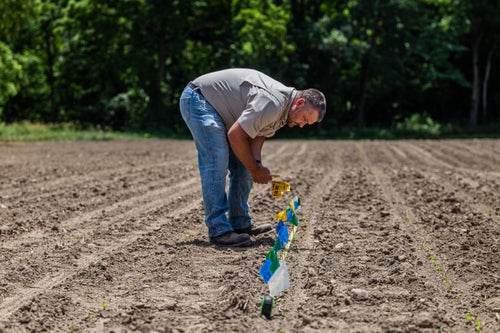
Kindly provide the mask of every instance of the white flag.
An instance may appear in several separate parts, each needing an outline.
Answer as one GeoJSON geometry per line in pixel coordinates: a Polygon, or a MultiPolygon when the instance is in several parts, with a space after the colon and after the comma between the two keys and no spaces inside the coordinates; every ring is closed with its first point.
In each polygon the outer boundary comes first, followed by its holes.
{"type": "Polygon", "coordinates": [[[279,267],[273,274],[271,278],[269,279],[268,284],[271,296],[275,296],[287,289],[290,288],[290,281],[288,271],[286,266],[286,262],[283,262],[279,267]]]}

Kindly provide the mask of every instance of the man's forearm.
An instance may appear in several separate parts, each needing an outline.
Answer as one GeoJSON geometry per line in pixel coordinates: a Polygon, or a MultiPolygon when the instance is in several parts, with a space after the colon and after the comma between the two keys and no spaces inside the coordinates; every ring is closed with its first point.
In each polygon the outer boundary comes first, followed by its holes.
{"type": "Polygon", "coordinates": [[[243,130],[240,126],[236,125],[232,127],[228,133],[228,140],[235,155],[246,168],[253,174],[259,167],[256,160],[260,158],[256,158],[253,152],[252,141],[253,141],[243,130]]]}
{"type": "Polygon", "coordinates": [[[252,152],[254,159],[261,161],[262,159],[261,153],[262,149],[265,139],[265,137],[261,136],[259,136],[255,138],[250,142],[252,152]]]}

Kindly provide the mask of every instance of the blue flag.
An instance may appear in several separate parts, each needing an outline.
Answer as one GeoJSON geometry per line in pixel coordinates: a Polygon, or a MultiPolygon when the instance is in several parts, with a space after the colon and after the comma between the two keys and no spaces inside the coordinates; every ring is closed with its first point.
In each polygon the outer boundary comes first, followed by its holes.
{"type": "Polygon", "coordinates": [[[292,207],[294,211],[299,209],[301,204],[300,199],[301,198],[297,196],[291,201],[290,202],[290,207],[292,207]]]}
{"type": "Polygon", "coordinates": [[[270,278],[272,277],[273,273],[271,270],[271,259],[266,259],[259,272],[260,275],[263,279],[266,284],[267,284],[270,278]]]}
{"type": "Polygon", "coordinates": [[[288,230],[285,224],[281,221],[280,220],[277,226],[276,225],[276,229],[278,236],[283,245],[284,244],[288,243],[288,230]]]}

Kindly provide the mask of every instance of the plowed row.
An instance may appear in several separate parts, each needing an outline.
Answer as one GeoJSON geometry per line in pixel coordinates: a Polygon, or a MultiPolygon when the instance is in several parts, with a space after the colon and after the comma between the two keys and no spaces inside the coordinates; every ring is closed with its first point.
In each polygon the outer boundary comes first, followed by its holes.
{"type": "Polygon", "coordinates": [[[269,186],[255,185],[251,195],[251,209],[255,221],[275,223],[275,214],[285,208],[289,199],[296,195],[301,197],[300,226],[287,260],[292,287],[276,297],[272,321],[259,317],[260,300],[268,289],[257,273],[277,236],[269,234],[254,238],[252,246],[245,249],[220,248],[209,243],[204,222],[195,148],[191,141],[160,140],[56,143],[0,144],[0,332],[392,332],[497,332],[500,326],[500,257],[498,253],[500,227],[500,140],[415,141],[268,141],[264,147],[264,164],[290,182],[292,189],[283,199],[271,199],[269,186]]]}

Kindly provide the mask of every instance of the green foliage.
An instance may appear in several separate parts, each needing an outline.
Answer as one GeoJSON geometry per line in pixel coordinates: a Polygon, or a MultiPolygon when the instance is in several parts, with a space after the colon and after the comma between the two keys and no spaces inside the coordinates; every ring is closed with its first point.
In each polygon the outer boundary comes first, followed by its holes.
{"type": "Polygon", "coordinates": [[[0,41],[0,115],[1,117],[2,106],[12,97],[18,94],[20,87],[19,81],[22,79],[23,73],[23,58],[13,53],[9,46],[0,41]]]}
{"type": "Polygon", "coordinates": [[[441,133],[441,125],[437,122],[436,122],[429,116],[425,114],[412,114],[412,115],[401,120],[396,122],[394,127],[396,131],[403,133],[416,134],[422,137],[438,137],[441,133]]]}
{"type": "Polygon", "coordinates": [[[10,41],[14,41],[21,30],[30,25],[40,12],[41,8],[41,3],[37,0],[2,0],[0,3],[0,40],[10,41]]]}
{"type": "Polygon", "coordinates": [[[478,42],[480,81],[484,78],[487,59],[491,55],[491,79],[484,84],[488,108],[480,118],[482,124],[498,123],[500,118],[499,43],[500,17],[496,13],[500,0],[459,1],[441,0],[410,1],[402,0],[333,1],[212,0],[183,1],[139,0],[109,1],[87,0],[43,1],[33,0],[5,0],[0,2],[0,121],[15,122],[71,123],[117,130],[153,130],[168,135],[184,135],[187,131],[178,111],[178,99],[187,82],[203,73],[227,67],[251,67],[259,69],[289,85],[298,88],[317,87],[326,93],[329,109],[320,129],[304,132],[317,137],[351,136],[356,137],[370,135],[387,138],[404,135],[412,136],[437,137],[457,130],[440,124],[468,122],[473,80],[471,42],[478,42]]]}
{"type": "Polygon", "coordinates": [[[287,27],[291,16],[286,1],[279,6],[268,0],[248,0],[246,1],[232,1],[232,10],[234,14],[233,21],[233,28],[236,32],[235,40],[231,47],[235,52],[233,63],[237,66],[256,67],[265,71],[280,72],[280,67],[288,65],[288,55],[295,50],[295,45],[288,42],[287,35],[287,27]],[[268,61],[271,57],[274,61],[268,61]]]}

